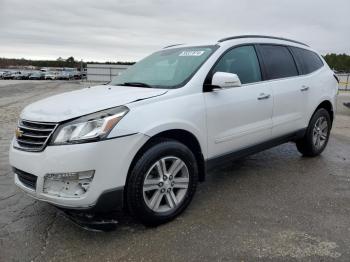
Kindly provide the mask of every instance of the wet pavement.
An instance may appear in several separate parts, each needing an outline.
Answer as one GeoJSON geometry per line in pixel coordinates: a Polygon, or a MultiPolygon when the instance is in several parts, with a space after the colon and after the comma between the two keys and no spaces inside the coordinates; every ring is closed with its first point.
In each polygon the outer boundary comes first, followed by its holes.
{"type": "Polygon", "coordinates": [[[119,223],[114,231],[106,232],[96,232],[84,230],[73,223],[52,206],[34,200],[23,193],[14,186],[12,173],[8,161],[8,150],[19,113],[26,104],[47,96],[88,86],[88,83],[68,82],[25,81],[0,81],[0,261],[254,261],[295,261],[350,261],[350,110],[342,106],[343,102],[350,101],[350,95],[342,94],[339,99],[337,117],[328,146],[322,156],[310,159],[301,157],[292,142],[243,159],[208,174],[206,182],[200,184],[192,203],[184,213],[172,222],[155,228],[145,228],[126,215],[118,215],[119,223]]]}

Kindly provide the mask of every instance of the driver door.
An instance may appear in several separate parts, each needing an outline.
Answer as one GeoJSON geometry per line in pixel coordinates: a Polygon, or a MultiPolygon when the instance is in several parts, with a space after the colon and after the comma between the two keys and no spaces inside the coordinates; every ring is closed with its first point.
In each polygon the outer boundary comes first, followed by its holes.
{"type": "Polygon", "coordinates": [[[252,146],[271,139],[272,122],[273,102],[272,91],[268,84],[261,81],[261,73],[258,59],[253,45],[247,45],[234,48],[225,53],[219,60],[213,69],[210,73],[211,77],[216,72],[225,72],[237,74],[242,84],[242,86],[224,89],[216,89],[210,92],[204,92],[207,114],[208,159],[220,156],[252,146]]]}

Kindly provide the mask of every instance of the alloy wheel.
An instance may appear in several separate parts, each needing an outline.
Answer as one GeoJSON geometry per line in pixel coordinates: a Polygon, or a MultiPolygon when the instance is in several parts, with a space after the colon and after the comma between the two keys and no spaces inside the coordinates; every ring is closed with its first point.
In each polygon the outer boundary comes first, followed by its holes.
{"type": "Polygon", "coordinates": [[[159,213],[168,212],[177,208],[184,198],[187,192],[189,185],[189,171],[184,161],[174,156],[168,156],[160,159],[150,167],[146,175],[143,185],[143,197],[146,204],[152,211],[159,213]]]}
{"type": "Polygon", "coordinates": [[[313,130],[313,138],[312,136],[313,143],[316,149],[318,150],[322,148],[326,142],[328,137],[328,125],[327,120],[324,116],[320,116],[315,123],[313,130]]]}

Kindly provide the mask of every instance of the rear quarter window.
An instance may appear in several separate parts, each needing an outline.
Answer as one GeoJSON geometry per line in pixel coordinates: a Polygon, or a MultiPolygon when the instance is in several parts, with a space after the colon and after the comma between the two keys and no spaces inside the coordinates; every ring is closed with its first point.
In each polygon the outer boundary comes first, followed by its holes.
{"type": "Polygon", "coordinates": [[[294,47],[290,47],[296,59],[296,61],[300,70],[302,74],[308,74],[313,72],[323,67],[323,63],[321,59],[317,54],[312,51],[300,48],[294,47]]]}
{"type": "Polygon", "coordinates": [[[298,74],[297,68],[295,62],[291,53],[286,46],[274,45],[268,45],[264,44],[259,46],[259,50],[263,60],[265,72],[265,76],[266,80],[267,80],[297,76],[298,74]]]}

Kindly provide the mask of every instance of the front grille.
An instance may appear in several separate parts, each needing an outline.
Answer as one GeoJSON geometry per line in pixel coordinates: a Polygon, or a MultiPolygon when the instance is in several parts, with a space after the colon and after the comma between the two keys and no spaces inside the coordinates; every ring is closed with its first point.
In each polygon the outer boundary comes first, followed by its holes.
{"type": "Polygon", "coordinates": [[[14,173],[16,174],[18,178],[21,182],[22,183],[27,187],[31,189],[36,190],[36,188],[37,176],[31,174],[15,168],[13,168],[14,173]]]}
{"type": "Polygon", "coordinates": [[[56,123],[38,122],[24,120],[20,120],[16,132],[16,140],[15,147],[21,150],[27,151],[36,152],[42,151],[45,147],[50,137],[58,125],[56,123]]]}

